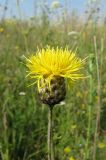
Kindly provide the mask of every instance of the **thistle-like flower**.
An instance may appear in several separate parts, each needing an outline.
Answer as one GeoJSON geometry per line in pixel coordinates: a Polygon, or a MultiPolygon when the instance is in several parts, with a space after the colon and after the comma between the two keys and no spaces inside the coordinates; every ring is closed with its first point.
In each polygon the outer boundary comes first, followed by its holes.
{"type": "Polygon", "coordinates": [[[27,76],[28,76],[31,78],[35,79],[34,84],[36,83],[38,88],[38,93],[41,101],[46,104],[50,105],[54,105],[65,99],[66,91],[66,84],[72,82],[81,78],[83,78],[83,74],[78,73],[81,68],[83,68],[85,61],[86,60],[82,60],[76,56],[77,55],[67,48],[63,49],[58,47],[55,49],[48,46],[46,49],[38,50],[36,54],[31,56],[28,58],[26,58],[26,65],[28,68],[28,72],[27,76]]]}

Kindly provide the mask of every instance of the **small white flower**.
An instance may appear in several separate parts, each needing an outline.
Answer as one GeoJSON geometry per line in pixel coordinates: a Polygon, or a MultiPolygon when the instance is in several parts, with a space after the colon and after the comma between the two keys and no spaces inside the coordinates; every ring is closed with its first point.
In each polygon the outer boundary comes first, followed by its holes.
{"type": "Polygon", "coordinates": [[[88,0],[88,4],[96,3],[100,1],[101,0],[88,0]]]}
{"type": "Polygon", "coordinates": [[[79,34],[79,33],[75,31],[70,31],[72,32],[68,32],[68,36],[75,36],[79,34]]]}
{"type": "Polygon", "coordinates": [[[55,9],[55,8],[59,8],[60,7],[60,3],[58,1],[54,1],[53,3],[52,1],[51,7],[55,9]]]}
{"type": "Polygon", "coordinates": [[[84,114],[87,112],[83,111],[81,112],[84,114]]]}
{"type": "Polygon", "coordinates": [[[20,97],[21,96],[25,96],[27,94],[24,92],[19,92],[20,97]]]}
{"type": "Polygon", "coordinates": [[[62,101],[58,104],[61,105],[65,105],[66,104],[65,101],[62,101]]]}

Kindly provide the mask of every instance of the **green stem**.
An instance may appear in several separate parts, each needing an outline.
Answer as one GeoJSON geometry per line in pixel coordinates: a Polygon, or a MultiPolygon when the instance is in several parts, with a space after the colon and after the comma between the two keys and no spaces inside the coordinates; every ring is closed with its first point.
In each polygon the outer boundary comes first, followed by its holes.
{"type": "Polygon", "coordinates": [[[89,66],[89,72],[90,76],[89,81],[89,99],[88,114],[88,121],[87,134],[86,147],[85,160],[88,160],[89,158],[89,149],[90,135],[91,126],[92,116],[92,111],[93,97],[93,74],[92,76],[93,70],[93,61],[94,55],[92,54],[90,55],[89,66]]]}
{"type": "Polygon", "coordinates": [[[93,155],[93,160],[96,160],[96,155],[97,147],[97,143],[99,131],[100,127],[99,129],[100,125],[100,119],[101,105],[101,77],[99,65],[99,54],[98,56],[99,53],[97,49],[97,43],[96,36],[94,36],[94,43],[95,53],[96,63],[97,77],[97,94],[98,98],[96,110],[97,111],[96,114],[96,122],[95,126],[96,124],[95,129],[94,140],[93,155]]]}
{"type": "Polygon", "coordinates": [[[47,138],[48,144],[48,160],[54,160],[54,154],[53,141],[53,123],[52,116],[53,106],[49,106],[48,120],[48,140],[47,138]]]}

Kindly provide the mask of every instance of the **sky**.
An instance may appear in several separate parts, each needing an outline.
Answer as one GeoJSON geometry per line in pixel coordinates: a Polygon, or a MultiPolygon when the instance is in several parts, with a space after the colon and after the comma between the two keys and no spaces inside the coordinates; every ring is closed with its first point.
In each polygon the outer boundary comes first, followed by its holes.
{"type": "MultiPolygon", "coordinates": [[[[9,18],[13,16],[14,16],[18,17],[19,15],[18,9],[17,6],[17,0],[0,0],[0,17],[2,17],[4,12],[3,13],[4,9],[3,9],[6,3],[8,7],[8,11],[7,9],[5,15],[8,19],[9,18]]],[[[64,6],[66,3],[67,1],[69,9],[72,10],[76,10],[79,15],[84,15],[85,9],[86,11],[87,6],[86,6],[88,1],[91,1],[89,0],[58,0],[60,3],[60,4],[64,6]]],[[[25,18],[26,17],[32,17],[34,14],[36,10],[35,7],[35,3],[40,4],[40,2],[41,0],[19,0],[20,2],[21,10],[25,18]]],[[[102,14],[104,18],[106,15],[106,0],[98,0],[97,1],[101,1],[100,5],[99,5],[101,10],[101,14],[102,14]]],[[[43,1],[47,1],[48,5],[51,6],[52,2],[57,0],[42,0],[43,1]]],[[[96,0],[90,0],[92,1],[96,1],[96,0]]]]}

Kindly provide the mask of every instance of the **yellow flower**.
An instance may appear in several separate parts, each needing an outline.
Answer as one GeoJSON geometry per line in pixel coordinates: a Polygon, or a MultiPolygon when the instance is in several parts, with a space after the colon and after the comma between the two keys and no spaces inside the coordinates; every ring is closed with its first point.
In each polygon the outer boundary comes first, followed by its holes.
{"type": "Polygon", "coordinates": [[[95,96],[95,100],[99,101],[98,100],[101,98],[99,96],[95,96]]]}
{"type": "Polygon", "coordinates": [[[74,160],[76,159],[72,156],[68,159],[70,160],[74,160]]]}
{"type": "Polygon", "coordinates": [[[81,92],[77,92],[76,95],[77,97],[82,98],[83,96],[81,92]]]}
{"type": "Polygon", "coordinates": [[[31,78],[35,79],[34,83],[32,85],[36,83],[37,83],[38,89],[38,90],[44,86],[46,84],[50,85],[50,82],[53,77],[56,76],[62,77],[67,80],[67,81],[69,85],[71,81],[72,82],[76,80],[84,78],[82,74],[78,73],[79,70],[82,69],[85,63],[85,59],[83,60],[82,60],[76,56],[76,54],[67,48],[64,49],[60,48],[57,47],[56,49],[52,48],[50,48],[49,46],[44,49],[40,50],[38,49],[36,54],[34,55],[32,55],[28,58],[26,58],[26,65],[28,68],[28,72],[27,76],[28,76],[31,78]]]}
{"type": "Polygon", "coordinates": [[[101,142],[98,143],[98,148],[100,148],[101,149],[106,147],[106,144],[105,144],[101,142]]]}
{"type": "Polygon", "coordinates": [[[68,146],[64,148],[64,153],[70,153],[71,152],[71,148],[68,146]]]}
{"type": "Polygon", "coordinates": [[[0,33],[3,33],[4,32],[4,28],[0,28],[0,33]]]}
{"type": "Polygon", "coordinates": [[[19,50],[19,46],[15,46],[15,50],[19,50]]]}
{"type": "Polygon", "coordinates": [[[70,127],[73,129],[77,128],[77,124],[76,126],[75,124],[70,127]]]}

